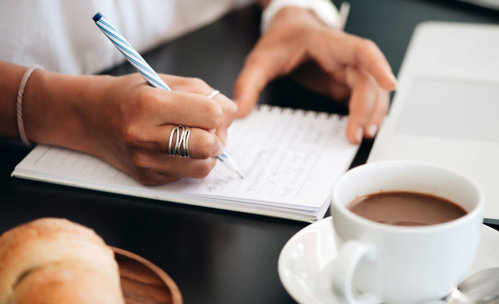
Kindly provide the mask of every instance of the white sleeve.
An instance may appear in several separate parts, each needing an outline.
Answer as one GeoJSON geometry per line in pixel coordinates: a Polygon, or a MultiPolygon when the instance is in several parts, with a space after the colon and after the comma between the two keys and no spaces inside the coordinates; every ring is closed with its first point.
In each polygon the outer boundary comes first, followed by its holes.
{"type": "Polygon", "coordinates": [[[294,6],[312,10],[326,25],[332,28],[343,29],[349,10],[349,5],[347,2],[343,2],[339,12],[330,0],[272,0],[264,10],[262,15],[261,30],[262,33],[266,32],[278,11],[285,7],[294,6]]]}

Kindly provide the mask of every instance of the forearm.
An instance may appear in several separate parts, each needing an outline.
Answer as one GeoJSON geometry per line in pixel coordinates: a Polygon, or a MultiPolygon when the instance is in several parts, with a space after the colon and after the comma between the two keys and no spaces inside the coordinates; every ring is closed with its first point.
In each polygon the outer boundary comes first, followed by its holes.
{"type": "MultiPolygon", "coordinates": [[[[106,76],[73,76],[37,69],[31,75],[26,83],[22,97],[22,105],[21,110],[25,132],[30,142],[62,146],[86,152],[89,148],[89,137],[87,133],[91,130],[84,124],[88,123],[91,111],[100,110],[95,108],[97,96],[96,91],[103,92],[103,79],[110,78],[106,76]]],[[[10,138],[19,138],[19,134],[16,119],[16,107],[18,90],[21,79],[27,68],[22,66],[4,62],[0,62],[0,89],[2,93],[0,99],[1,118],[0,123],[0,136],[10,138]]]]}
{"type": "Polygon", "coordinates": [[[18,132],[16,122],[16,101],[19,85],[26,68],[24,67],[0,61],[0,114],[0,136],[10,138],[18,138],[18,132]]]}

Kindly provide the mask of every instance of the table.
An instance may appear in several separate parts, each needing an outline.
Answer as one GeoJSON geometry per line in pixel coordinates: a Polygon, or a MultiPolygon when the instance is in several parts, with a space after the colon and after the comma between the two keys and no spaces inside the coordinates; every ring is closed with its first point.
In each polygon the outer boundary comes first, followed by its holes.
{"type": "MultiPolygon", "coordinates": [[[[98,192],[10,178],[10,173],[18,162],[29,152],[29,148],[16,143],[0,141],[2,160],[0,167],[0,233],[18,224],[40,217],[63,217],[93,228],[108,244],[134,252],[151,261],[166,271],[177,282],[186,303],[294,303],[280,282],[277,271],[277,263],[280,251],[288,239],[308,224],[300,222],[170,203],[98,192]]],[[[144,57],[158,72],[199,77],[228,96],[232,96],[232,87],[247,54],[258,37],[259,11],[258,6],[251,6],[231,13],[216,22],[150,51],[144,57]]],[[[345,31],[371,39],[377,43],[386,56],[396,74],[399,69],[412,32],[417,23],[427,20],[440,20],[489,23],[498,23],[499,12],[477,7],[456,1],[404,0],[350,0],[351,12],[345,31]]],[[[274,81],[263,93],[259,102],[328,112],[347,113],[345,108],[299,87],[289,77],[274,81]]],[[[352,165],[356,166],[366,161],[372,141],[364,141],[352,165]]],[[[107,72],[113,74],[135,72],[130,65],[124,64],[107,72]]]]}

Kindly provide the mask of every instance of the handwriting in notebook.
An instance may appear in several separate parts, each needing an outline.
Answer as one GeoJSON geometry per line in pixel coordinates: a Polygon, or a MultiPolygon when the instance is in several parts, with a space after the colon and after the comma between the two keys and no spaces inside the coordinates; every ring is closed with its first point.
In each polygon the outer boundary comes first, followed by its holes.
{"type": "Polygon", "coordinates": [[[306,182],[310,172],[314,170],[325,144],[339,132],[344,132],[345,122],[325,115],[319,116],[315,119],[311,119],[304,113],[294,113],[290,110],[280,113],[281,119],[273,119],[275,114],[269,109],[264,109],[256,113],[251,114],[260,116],[247,118],[259,122],[259,128],[248,126],[245,120],[235,121],[229,130],[230,140],[227,148],[237,160],[246,179],[233,178],[224,167],[217,166],[207,178],[202,181],[194,181],[197,192],[215,193],[226,192],[247,197],[257,197],[275,200],[292,199],[301,189],[301,185],[306,182]]]}

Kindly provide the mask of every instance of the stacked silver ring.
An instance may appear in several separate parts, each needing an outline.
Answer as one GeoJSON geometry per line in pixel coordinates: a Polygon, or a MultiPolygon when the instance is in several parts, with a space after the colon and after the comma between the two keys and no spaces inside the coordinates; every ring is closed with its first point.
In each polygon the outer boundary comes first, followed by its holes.
{"type": "Polygon", "coordinates": [[[168,154],[172,156],[190,157],[188,146],[190,134],[190,128],[180,125],[174,128],[173,128],[170,134],[169,142],[168,147],[168,154]],[[172,146],[174,139],[175,136],[175,144],[176,145],[172,146]]]}

